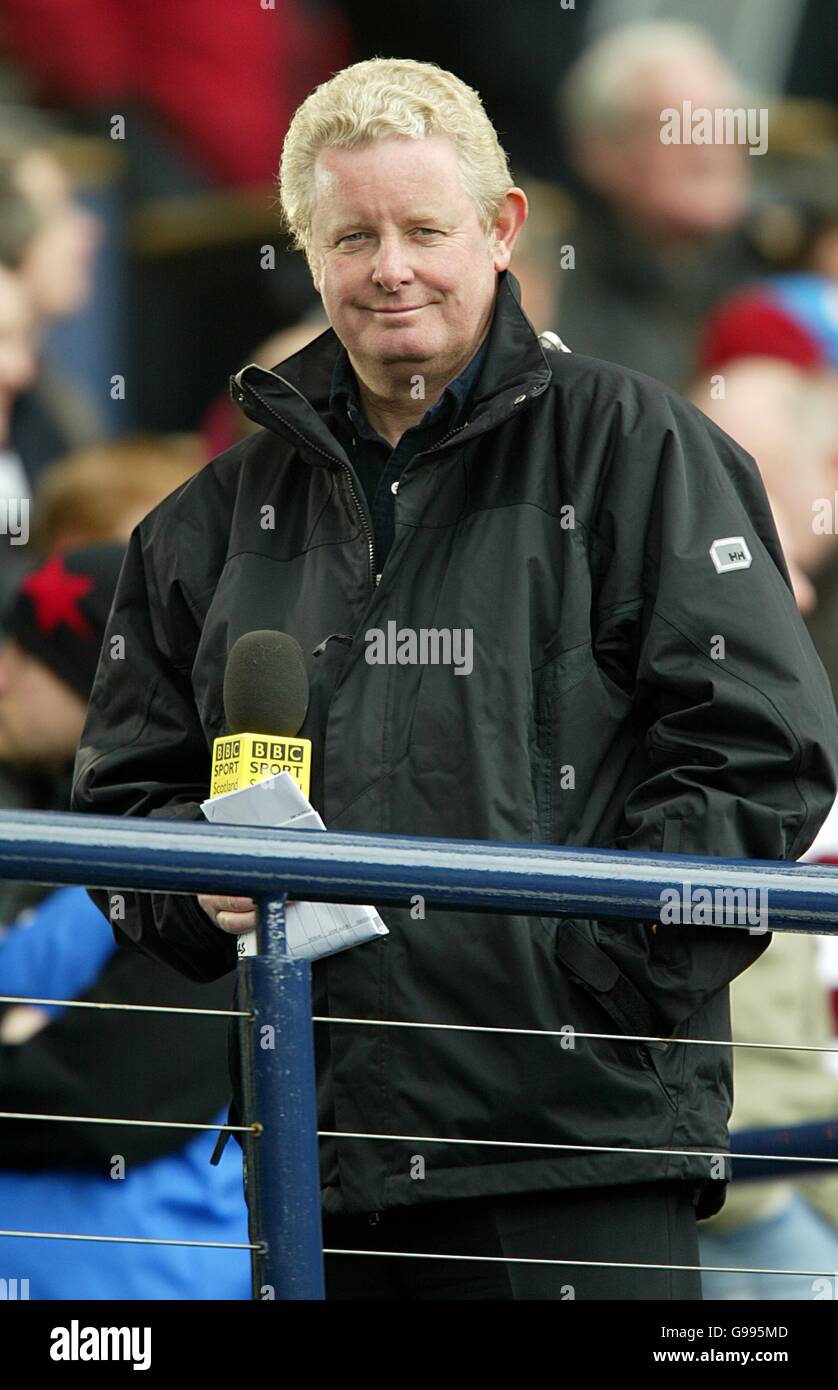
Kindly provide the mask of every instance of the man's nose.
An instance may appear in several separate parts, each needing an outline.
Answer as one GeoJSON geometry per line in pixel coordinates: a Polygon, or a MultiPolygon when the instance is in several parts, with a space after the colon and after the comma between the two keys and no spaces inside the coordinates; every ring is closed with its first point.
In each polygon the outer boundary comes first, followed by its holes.
{"type": "Polygon", "coordinates": [[[412,268],[405,250],[398,238],[381,239],[374,263],[372,279],[386,290],[391,292],[397,289],[400,285],[411,282],[414,277],[412,268]]]}

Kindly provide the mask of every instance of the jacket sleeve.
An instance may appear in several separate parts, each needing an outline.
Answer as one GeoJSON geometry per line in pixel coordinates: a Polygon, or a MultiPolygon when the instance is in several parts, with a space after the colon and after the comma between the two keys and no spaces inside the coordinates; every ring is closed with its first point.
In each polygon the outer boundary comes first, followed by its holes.
{"type": "MultiPolygon", "coordinates": [[[[644,713],[646,774],[627,794],[613,848],[769,860],[795,860],[807,850],[834,802],[838,780],[838,722],[830,683],[798,610],[762,480],[753,459],[689,403],[662,391],[616,446],[601,523],[614,557],[599,594],[601,655],[644,713]],[[710,552],[715,542],[733,539],[743,564],[718,571],[710,552]]],[[[760,955],[771,938],[742,929],[681,924],[629,932],[618,922],[598,924],[599,937],[648,999],[652,998],[673,1027],[760,955]]]]}
{"type": "MultiPolygon", "coordinates": [[[[165,605],[157,589],[144,538],[145,520],[132,533],[115,594],[75,764],[71,810],[102,815],[130,815],[201,820],[200,803],[208,793],[212,758],[193,697],[188,673],[199,634],[189,599],[175,582],[167,589],[165,605]]],[[[197,981],[215,980],[233,968],[236,958],[235,940],[210,922],[192,895],[143,893],[112,888],[88,890],[92,899],[112,924],[117,943],[130,944],[197,981]],[[123,916],[110,911],[116,893],[123,916]]]]}

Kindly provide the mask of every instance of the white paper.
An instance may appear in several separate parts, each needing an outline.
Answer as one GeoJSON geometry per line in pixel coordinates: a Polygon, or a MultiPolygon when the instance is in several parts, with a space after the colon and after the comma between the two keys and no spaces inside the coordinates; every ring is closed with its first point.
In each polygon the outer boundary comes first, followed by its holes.
{"type": "MultiPolygon", "coordinates": [[[[289,954],[296,959],[315,960],[388,934],[388,930],[374,907],[351,904],[331,904],[293,901],[285,903],[286,937],[289,954]]],[[[289,773],[283,772],[264,779],[253,786],[208,799],[201,803],[201,809],[207,821],[218,824],[313,830],[325,831],[323,822],[289,773]]],[[[239,958],[258,955],[256,930],[237,935],[237,951],[239,958]]]]}

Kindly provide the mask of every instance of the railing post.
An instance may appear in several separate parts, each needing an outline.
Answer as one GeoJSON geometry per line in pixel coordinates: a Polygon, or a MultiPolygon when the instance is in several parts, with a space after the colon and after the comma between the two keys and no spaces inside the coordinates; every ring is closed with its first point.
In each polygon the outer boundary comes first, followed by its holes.
{"type": "Polygon", "coordinates": [[[310,964],[287,956],[284,894],[256,897],[258,954],[239,959],[239,1005],[253,1014],[253,1019],[240,1019],[243,1123],[261,1125],[261,1133],[245,1136],[250,1237],[261,1246],[252,1256],[253,1299],[272,1296],[279,1300],[322,1300],[324,1296],[319,1164],[310,964]]]}

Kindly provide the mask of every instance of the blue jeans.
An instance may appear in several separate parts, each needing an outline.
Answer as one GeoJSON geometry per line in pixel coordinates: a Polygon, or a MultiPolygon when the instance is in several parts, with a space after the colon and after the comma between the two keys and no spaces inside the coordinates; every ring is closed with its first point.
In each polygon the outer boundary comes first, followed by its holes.
{"type": "Polygon", "coordinates": [[[770,1217],[726,1234],[699,1231],[701,1265],[721,1265],[764,1268],[803,1269],[830,1271],[833,1276],[831,1285],[815,1276],[708,1272],[702,1274],[703,1300],[812,1300],[838,1297],[838,1233],[820,1212],[796,1192],[786,1207],[770,1217]]]}

